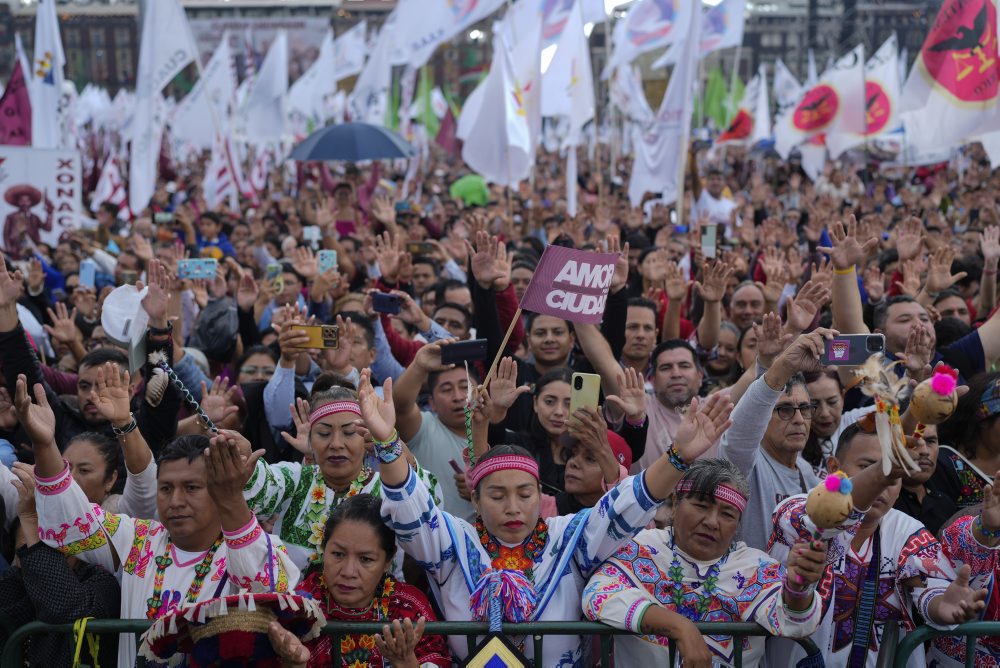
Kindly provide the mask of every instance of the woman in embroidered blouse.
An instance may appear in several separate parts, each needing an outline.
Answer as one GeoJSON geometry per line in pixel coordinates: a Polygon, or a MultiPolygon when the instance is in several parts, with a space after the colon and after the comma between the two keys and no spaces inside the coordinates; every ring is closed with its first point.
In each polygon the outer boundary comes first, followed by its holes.
{"type": "MultiPolygon", "coordinates": [[[[312,395],[310,402],[299,400],[293,411],[296,427],[297,450],[312,453],[313,464],[286,462],[271,464],[259,460],[244,490],[244,496],[253,512],[260,518],[278,517],[273,530],[285,543],[294,562],[302,569],[320,560],[323,540],[323,528],[331,509],[347,498],[360,493],[380,494],[379,474],[366,459],[367,451],[356,392],[339,386],[312,395]]],[[[436,480],[413,462],[417,475],[436,492],[436,480]]],[[[400,574],[401,562],[395,565],[395,573],[400,574]]],[[[244,451],[249,452],[250,443],[243,443],[244,451]]]]}
{"type": "MultiPolygon", "coordinates": [[[[421,591],[394,578],[390,572],[391,560],[395,552],[395,535],[382,521],[380,516],[381,500],[369,494],[359,494],[346,500],[331,511],[324,530],[322,569],[314,571],[297,587],[297,592],[319,600],[328,621],[363,622],[381,621],[398,628],[414,640],[404,653],[395,652],[380,634],[347,636],[339,643],[343,665],[382,666],[385,659],[395,667],[436,666],[446,668],[452,664],[442,636],[422,636],[425,621],[437,621],[432,608],[421,591]]],[[[331,666],[332,636],[323,635],[305,645],[310,650],[309,668],[327,668],[331,666]]]]}
{"type": "MultiPolygon", "coordinates": [[[[964,516],[943,530],[941,540],[945,552],[955,565],[966,565],[970,567],[971,575],[970,586],[974,589],[985,588],[988,592],[986,609],[982,616],[982,621],[1000,621],[1000,528],[1000,488],[993,484],[985,486],[982,510],[978,516],[964,516]]],[[[934,639],[928,655],[928,665],[934,665],[934,660],[942,668],[959,668],[966,665],[966,637],[941,636],[934,639]]],[[[977,638],[975,646],[976,655],[974,666],[1000,666],[1000,639],[986,636],[977,638]]]]}
{"type": "MultiPolygon", "coordinates": [[[[685,667],[711,666],[714,658],[724,665],[733,665],[735,644],[730,636],[702,636],[692,622],[757,622],[774,635],[801,637],[811,634],[819,624],[821,605],[812,591],[825,566],[825,545],[801,542],[790,555],[787,569],[765,553],[734,540],[750,490],[743,472],[726,459],[706,459],[695,461],[675,488],[672,528],[642,531],[596,571],[584,591],[582,604],[586,617],[643,635],[617,638],[614,657],[619,665],[664,665],[670,640],[675,642],[685,667]]],[[[764,653],[764,638],[748,638],[744,643],[743,666],[757,666],[764,653]]]]}
{"type": "Polygon", "coordinates": [[[927,482],[927,486],[943,493],[955,501],[960,509],[967,509],[982,502],[984,489],[990,481],[990,476],[1000,465],[1000,372],[977,375],[969,381],[969,392],[959,399],[957,408],[951,418],[939,426],[940,446],[935,472],[927,482]]]}
{"type": "MultiPolygon", "coordinates": [[[[364,419],[373,436],[383,483],[382,517],[395,532],[404,550],[426,570],[445,617],[450,620],[484,619],[496,615],[507,621],[580,620],[580,597],[584,584],[595,568],[651,520],[656,510],[680,478],[682,468],[702,454],[730,424],[728,418],[733,406],[721,397],[693,403],[678,430],[673,449],[643,472],[619,483],[591,509],[546,520],[540,519],[538,464],[522,447],[496,445],[471,469],[472,499],[479,516],[474,526],[440,509],[402,458],[402,445],[394,428],[395,413],[388,381],[383,401],[371,388],[369,371],[363,371],[359,394],[364,419]]],[[[545,657],[535,657],[538,666],[579,665],[584,661],[581,638],[559,636],[545,642],[545,657]]],[[[462,638],[450,639],[452,654],[464,658],[467,650],[462,638]]],[[[532,647],[526,646],[525,656],[533,656],[532,647]]]]}

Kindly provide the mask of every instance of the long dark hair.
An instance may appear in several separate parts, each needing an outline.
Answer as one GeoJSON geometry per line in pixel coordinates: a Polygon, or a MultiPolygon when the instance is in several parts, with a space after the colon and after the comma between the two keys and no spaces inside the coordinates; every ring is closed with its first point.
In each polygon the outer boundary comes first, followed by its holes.
{"type": "Polygon", "coordinates": [[[939,426],[940,443],[952,445],[969,458],[976,457],[976,448],[983,434],[1000,415],[994,415],[982,420],[978,415],[983,394],[990,388],[1000,381],[1000,371],[991,373],[981,373],[968,380],[969,392],[959,399],[955,411],[950,418],[939,426]]]}
{"type": "Polygon", "coordinates": [[[351,521],[369,525],[375,532],[378,538],[380,547],[384,550],[387,560],[391,560],[396,553],[396,538],[394,533],[383,521],[381,515],[381,498],[370,494],[364,493],[346,499],[332,510],[324,527],[324,534],[321,548],[325,551],[329,538],[339,525],[345,522],[351,521]]]}

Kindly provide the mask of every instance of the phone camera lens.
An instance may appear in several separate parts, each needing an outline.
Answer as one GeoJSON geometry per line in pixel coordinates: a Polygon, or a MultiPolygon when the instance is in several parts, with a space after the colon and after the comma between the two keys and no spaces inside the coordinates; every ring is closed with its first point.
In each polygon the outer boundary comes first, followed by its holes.
{"type": "Polygon", "coordinates": [[[583,385],[583,383],[582,378],[578,377],[575,380],[575,389],[577,390],[581,390],[583,385]]]}

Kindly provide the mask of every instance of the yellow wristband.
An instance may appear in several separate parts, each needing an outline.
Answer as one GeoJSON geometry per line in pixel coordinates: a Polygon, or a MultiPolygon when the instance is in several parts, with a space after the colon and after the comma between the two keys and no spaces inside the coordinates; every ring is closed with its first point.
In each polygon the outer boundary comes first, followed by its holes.
{"type": "Polygon", "coordinates": [[[844,269],[834,269],[834,273],[838,275],[844,275],[853,274],[856,268],[853,264],[851,267],[844,269]]]}

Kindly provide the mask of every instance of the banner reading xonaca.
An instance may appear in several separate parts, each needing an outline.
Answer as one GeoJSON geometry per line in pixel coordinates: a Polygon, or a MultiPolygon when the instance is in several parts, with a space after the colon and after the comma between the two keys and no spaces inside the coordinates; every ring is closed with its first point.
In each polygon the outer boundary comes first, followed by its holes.
{"type": "Polygon", "coordinates": [[[602,320],[608,292],[614,273],[617,254],[591,252],[550,245],[546,247],[520,305],[524,310],[586,324],[599,324],[602,320]]]}

